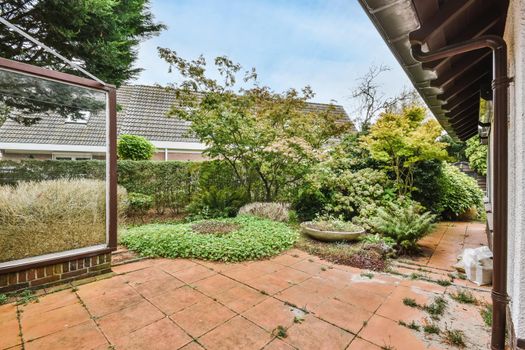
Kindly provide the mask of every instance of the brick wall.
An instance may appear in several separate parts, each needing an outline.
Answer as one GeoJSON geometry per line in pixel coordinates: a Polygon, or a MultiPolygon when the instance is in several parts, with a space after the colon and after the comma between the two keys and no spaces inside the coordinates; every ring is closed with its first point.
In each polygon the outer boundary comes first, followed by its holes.
{"type": "Polygon", "coordinates": [[[51,265],[15,272],[0,275],[0,293],[9,292],[29,288],[39,288],[68,282],[76,279],[80,279],[104,273],[111,271],[111,253],[85,258],[75,259],[67,262],[51,264],[51,265]]]}

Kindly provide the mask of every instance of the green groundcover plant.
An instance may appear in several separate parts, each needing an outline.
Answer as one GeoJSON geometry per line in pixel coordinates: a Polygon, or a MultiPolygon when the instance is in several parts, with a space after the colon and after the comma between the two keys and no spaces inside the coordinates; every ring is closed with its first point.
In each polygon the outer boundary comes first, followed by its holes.
{"type": "Polygon", "coordinates": [[[255,217],[242,215],[235,218],[217,219],[213,221],[238,224],[238,228],[229,233],[217,235],[213,234],[205,234],[194,231],[192,227],[198,222],[175,224],[154,224],[131,228],[125,231],[121,237],[121,243],[143,256],[154,257],[183,258],[196,258],[217,261],[234,262],[260,259],[272,256],[292,247],[298,238],[298,233],[285,224],[255,217]]]}

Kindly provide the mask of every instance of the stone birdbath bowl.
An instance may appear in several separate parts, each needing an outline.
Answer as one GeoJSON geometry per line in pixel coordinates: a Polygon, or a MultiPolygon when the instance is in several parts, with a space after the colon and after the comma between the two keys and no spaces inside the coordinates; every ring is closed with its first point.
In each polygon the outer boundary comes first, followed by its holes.
{"type": "Polygon", "coordinates": [[[330,230],[322,229],[314,222],[309,221],[300,223],[301,231],[308,236],[317,240],[329,242],[342,241],[356,241],[362,236],[366,234],[366,232],[362,227],[356,226],[356,230],[349,231],[335,230],[330,230]]]}

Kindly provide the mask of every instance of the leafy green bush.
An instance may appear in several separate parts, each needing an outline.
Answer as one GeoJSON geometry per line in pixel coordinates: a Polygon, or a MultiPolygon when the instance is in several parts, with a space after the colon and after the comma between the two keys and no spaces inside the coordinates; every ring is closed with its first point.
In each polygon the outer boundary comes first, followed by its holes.
{"type": "Polygon", "coordinates": [[[440,187],[440,191],[436,194],[437,198],[436,202],[442,213],[442,217],[449,219],[454,219],[460,216],[472,208],[482,208],[483,193],[477,184],[476,180],[461,172],[459,169],[452,165],[444,163],[442,173],[439,179],[440,187]]]}
{"type": "Polygon", "coordinates": [[[338,172],[323,166],[313,171],[312,175],[308,179],[307,189],[303,191],[303,196],[294,202],[294,208],[302,219],[312,215],[313,209],[318,210],[316,214],[326,215],[325,214],[341,217],[346,220],[350,220],[359,214],[362,208],[370,204],[383,204],[388,202],[395,197],[395,193],[392,182],[388,178],[386,174],[380,171],[367,168],[353,172],[349,170],[338,172]]]}
{"type": "Polygon", "coordinates": [[[479,136],[475,136],[466,141],[467,147],[465,153],[468,159],[470,168],[474,170],[481,175],[486,176],[487,172],[487,162],[488,146],[480,143],[479,136]]]}
{"type": "Polygon", "coordinates": [[[416,202],[405,200],[399,203],[389,203],[387,206],[378,208],[375,216],[369,219],[370,224],[376,232],[395,241],[398,249],[404,253],[410,253],[418,250],[417,242],[433,228],[433,222],[436,216],[428,212],[421,213],[421,206],[416,202]]]}
{"type": "Polygon", "coordinates": [[[153,206],[153,196],[134,192],[130,192],[132,193],[128,193],[128,213],[133,216],[142,215],[146,214],[153,206]]]}
{"type": "Polygon", "coordinates": [[[441,208],[437,199],[441,189],[439,180],[442,173],[443,162],[438,160],[433,160],[431,161],[424,161],[417,164],[414,169],[414,188],[411,194],[411,198],[424,206],[428,210],[429,210],[435,214],[441,214],[441,208]]]}
{"type": "MultiPolygon", "coordinates": [[[[93,180],[64,179],[38,182],[22,182],[14,186],[6,185],[0,187],[0,248],[0,262],[12,260],[73,249],[104,243],[106,239],[106,185],[105,181],[93,180]]],[[[126,192],[123,188],[119,186],[118,193],[118,210],[125,210],[126,192]]]]}
{"type": "Polygon", "coordinates": [[[285,224],[251,216],[239,216],[235,218],[217,219],[218,221],[240,225],[240,228],[229,233],[218,235],[195,233],[191,227],[197,223],[173,224],[154,224],[131,228],[124,232],[120,241],[130,249],[137,252],[143,256],[178,258],[196,258],[208,260],[235,262],[239,261],[260,259],[272,256],[292,247],[298,237],[298,233],[285,224]]]}
{"type": "Polygon", "coordinates": [[[262,218],[266,218],[275,221],[286,222],[290,220],[289,205],[285,203],[269,202],[254,202],[245,205],[239,209],[238,215],[251,215],[256,216],[262,218]]]}
{"type": "Polygon", "coordinates": [[[247,195],[242,188],[224,188],[222,189],[212,186],[207,189],[201,189],[196,195],[187,209],[190,214],[192,214],[193,219],[198,218],[207,218],[232,217],[236,215],[240,207],[248,201],[247,195]]]}
{"type": "Polygon", "coordinates": [[[155,152],[155,148],[153,144],[143,137],[135,135],[120,135],[117,145],[117,153],[119,158],[125,160],[150,160],[153,156],[155,152]]]}

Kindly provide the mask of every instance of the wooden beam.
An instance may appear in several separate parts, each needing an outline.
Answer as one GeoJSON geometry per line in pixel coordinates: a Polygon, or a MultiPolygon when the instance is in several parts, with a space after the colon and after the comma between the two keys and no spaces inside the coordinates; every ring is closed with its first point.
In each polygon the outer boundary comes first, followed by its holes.
{"type": "Polygon", "coordinates": [[[469,125],[477,122],[478,120],[478,113],[471,113],[467,115],[461,120],[457,120],[456,122],[450,123],[453,127],[454,129],[458,130],[467,125],[469,125]]]}
{"type": "Polygon", "coordinates": [[[475,119],[473,122],[466,124],[462,125],[461,127],[455,128],[454,129],[458,134],[462,134],[466,132],[468,132],[468,130],[475,128],[477,129],[478,122],[475,119]]]}
{"type": "Polygon", "coordinates": [[[452,1],[447,1],[432,18],[432,19],[423,24],[418,30],[414,31],[409,34],[409,42],[413,45],[417,44],[422,45],[427,42],[441,30],[443,30],[447,25],[455,20],[463,14],[463,12],[476,2],[476,0],[454,0],[452,1]]]}
{"type": "Polygon", "coordinates": [[[448,115],[452,117],[457,115],[461,113],[463,111],[473,106],[478,105],[480,101],[479,99],[479,95],[474,95],[469,98],[467,98],[462,101],[454,106],[451,106],[451,108],[446,108],[449,110],[448,115]]]}
{"type": "Polygon", "coordinates": [[[457,105],[466,99],[470,98],[473,96],[480,96],[480,91],[479,87],[476,87],[466,90],[460,95],[458,95],[445,102],[444,107],[445,105],[444,109],[451,110],[455,108],[451,106],[455,106],[457,105]]]}
{"type": "Polygon", "coordinates": [[[478,134],[478,132],[477,128],[474,130],[466,132],[464,134],[458,135],[460,134],[456,135],[461,139],[459,140],[465,141],[478,134]]]}
{"type": "Polygon", "coordinates": [[[433,80],[430,84],[434,87],[442,88],[446,85],[450,83],[470,69],[474,69],[478,65],[483,65],[485,62],[481,63],[485,58],[491,54],[491,50],[485,50],[483,51],[477,51],[459,56],[458,55],[458,59],[454,65],[452,65],[450,69],[438,75],[437,79],[433,80]]]}
{"type": "Polygon", "coordinates": [[[479,86],[482,84],[477,84],[480,80],[486,77],[490,73],[486,70],[482,69],[478,71],[473,71],[466,74],[454,82],[454,85],[448,89],[445,89],[444,93],[437,96],[438,99],[443,100],[448,100],[458,95],[468,88],[472,86],[479,86]]]}
{"type": "MultiPolygon", "coordinates": [[[[484,35],[496,25],[500,20],[501,15],[498,9],[493,6],[484,11],[483,15],[478,18],[472,24],[468,26],[459,34],[451,39],[446,45],[458,43],[484,35]]],[[[438,70],[443,66],[451,62],[451,57],[449,57],[438,61],[426,62],[422,64],[423,69],[438,70]]]]}
{"type": "Polygon", "coordinates": [[[479,114],[479,109],[470,109],[472,110],[468,110],[463,113],[452,118],[453,117],[447,117],[447,119],[451,125],[453,124],[457,124],[459,121],[464,120],[467,118],[472,118],[472,115],[476,114],[476,118],[478,118],[477,114],[479,114]]]}

